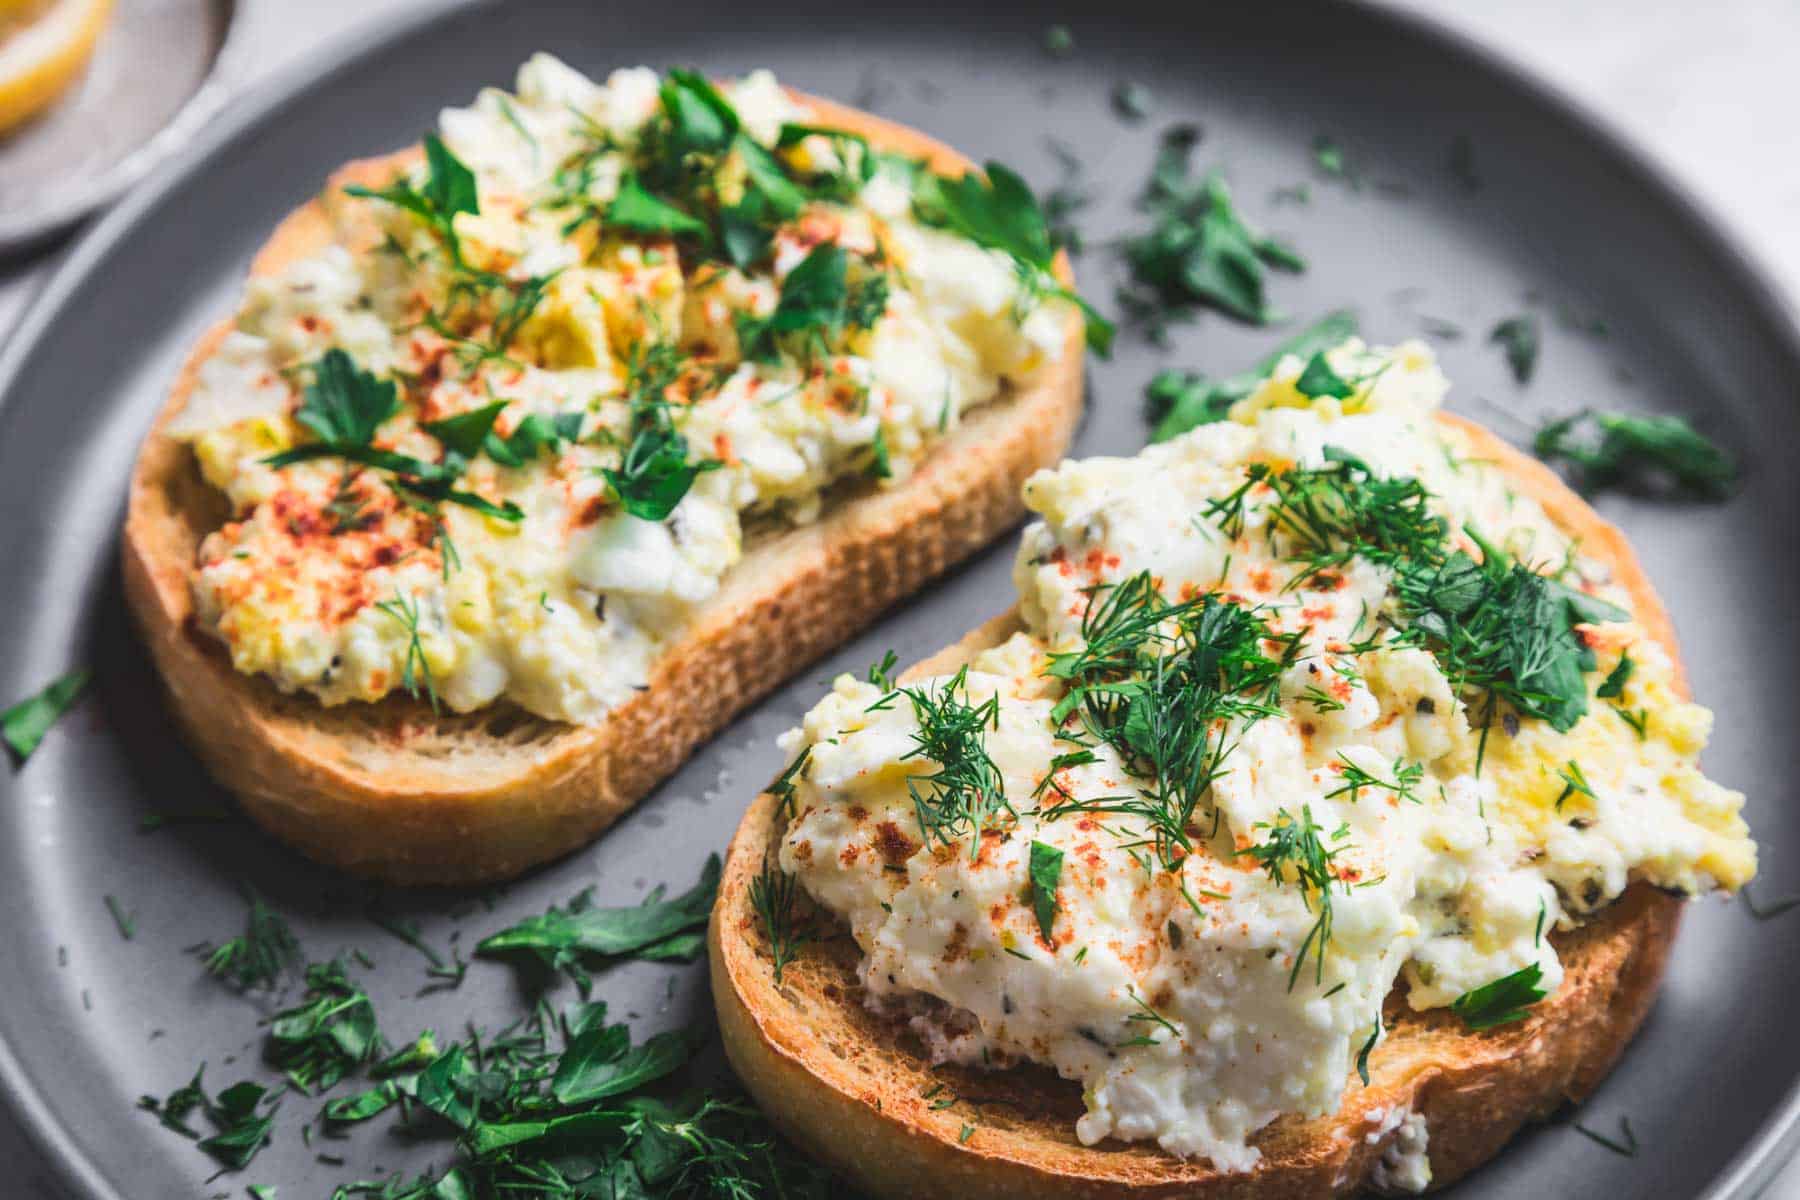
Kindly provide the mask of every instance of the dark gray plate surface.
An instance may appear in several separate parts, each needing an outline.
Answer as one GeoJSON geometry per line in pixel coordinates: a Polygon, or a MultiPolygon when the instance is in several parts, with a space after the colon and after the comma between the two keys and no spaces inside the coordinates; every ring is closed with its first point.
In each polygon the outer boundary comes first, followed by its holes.
{"type": "MultiPolygon", "coordinates": [[[[1069,7],[1077,54],[1053,61],[1039,47],[1050,14],[1002,4],[896,8],[800,0],[773,8],[678,0],[645,8],[571,0],[467,9],[353,57],[342,54],[265,92],[89,236],[0,361],[0,698],[20,696],[77,662],[97,667],[96,691],[22,771],[0,775],[0,1076],[9,1098],[71,1184],[93,1198],[188,1197],[276,1182],[286,1197],[324,1196],[334,1182],[444,1154],[369,1128],[341,1147],[347,1167],[320,1166],[297,1132],[311,1104],[289,1099],[272,1145],[245,1175],[202,1187],[211,1163],[132,1105],[184,1082],[202,1058],[215,1087],[255,1073],[261,1009],[206,980],[182,947],[237,931],[246,881],[293,915],[315,958],[354,945],[377,959],[371,987],[389,1034],[509,1020],[520,996],[508,969],[478,963],[460,990],[415,1001],[423,960],[367,923],[369,905],[420,918],[431,941],[472,940],[593,883],[602,903],[631,902],[657,881],[685,887],[727,838],[748,795],[779,767],[774,741],[839,669],[859,669],[890,645],[910,660],[1010,603],[1010,545],[1000,545],[738,722],[595,846],[480,903],[448,894],[377,896],[232,825],[138,834],[144,814],[223,802],[178,740],[124,614],[114,562],[124,483],[133,451],[189,341],[230,307],[249,257],[275,221],[343,160],[413,140],[443,104],[460,103],[542,46],[599,75],[617,64],[690,62],[723,74],[766,63],[795,85],[860,102],[1052,183],[1048,133],[1077,149],[1096,194],[1081,271],[1090,294],[1110,298],[1113,266],[1103,240],[1136,224],[1132,206],[1163,123],[1198,120],[1207,130],[1198,161],[1226,168],[1245,212],[1304,251],[1311,269],[1273,282],[1276,302],[1299,317],[1350,304],[1377,340],[1417,335],[1428,316],[1468,331],[1439,345],[1458,408],[1519,437],[1547,414],[1585,404],[1685,411],[1750,460],[1747,490],[1720,507],[1608,499],[1600,507],[1632,533],[1678,620],[1697,693],[1719,712],[1711,770],[1748,793],[1772,897],[1796,882],[1800,816],[1785,801],[1800,764],[1789,711],[1800,655],[1789,629],[1800,600],[1792,564],[1800,498],[1783,461],[1800,439],[1800,354],[1779,306],[1703,220],[1631,156],[1562,106],[1455,41],[1353,6],[1194,6],[1177,18],[1134,0],[1069,7]],[[1547,342],[1536,380],[1521,390],[1484,337],[1497,320],[1535,305],[1547,342]],[[1308,148],[1317,134],[1334,136],[1362,176],[1360,189],[1317,177],[1308,148]],[[1111,112],[1109,90],[1128,78],[1152,89],[1155,115],[1134,126],[1111,112]],[[1468,191],[1446,166],[1456,136],[1470,137],[1482,186],[1468,191]],[[135,939],[122,941],[102,901],[110,893],[138,918],[135,939]],[[1275,205],[1274,189],[1310,180],[1311,203],[1275,205]],[[1606,337],[1569,327],[1558,313],[1605,319],[1606,337]]],[[[1691,912],[1662,998],[1643,1034],[1583,1116],[1604,1131],[1628,1114],[1644,1150],[1619,1158],[1562,1125],[1531,1131],[1462,1194],[1691,1196],[1749,1187],[1775,1157],[1800,1063],[1790,1015],[1800,950],[1792,928],[1716,902],[1691,912]]],[[[1279,336],[1209,316],[1180,330],[1166,355],[1127,335],[1114,362],[1096,365],[1079,453],[1130,453],[1144,442],[1140,389],[1159,362],[1230,372],[1256,357],[1279,336]]],[[[644,1032],[705,1013],[703,968],[616,968],[597,989],[644,1032]]]]}

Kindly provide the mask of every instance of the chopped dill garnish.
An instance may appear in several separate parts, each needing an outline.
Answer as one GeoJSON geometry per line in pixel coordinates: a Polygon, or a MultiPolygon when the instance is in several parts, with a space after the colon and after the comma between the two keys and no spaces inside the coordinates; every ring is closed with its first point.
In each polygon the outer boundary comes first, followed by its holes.
{"type": "Polygon", "coordinates": [[[971,858],[979,854],[982,832],[1002,813],[1016,815],[1005,795],[1003,778],[982,743],[985,731],[998,728],[1000,708],[997,695],[977,704],[969,702],[966,666],[943,684],[901,689],[898,694],[909,699],[918,728],[906,759],[922,758],[937,764],[936,772],[908,777],[907,784],[923,839],[945,845],[968,834],[971,858]]]}
{"type": "Polygon", "coordinates": [[[777,987],[781,986],[784,969],[794,959],[799,947],[815,938],[811,920],[800,913],[801,891],[796,877],[766,862],[749,887],[749,899],[760,928],[770,943],[774,981],[777,987]]]}
{"type": "Polygon", "coordinates": [[[1577,761],[1569,760],[1563,768],[1559,768],[1557,773],[1565,785],[1555,802],[1555,809],[1560,812],[1564,804],[1570,797],[1578,793],[1592,799],[1598,799],[1586,779],[1577,761]]]}
{"type": "Polygon", "coordinates": [[[300,946],[287,922],[265,904],[260,896],[253,891],[249,893],[249,906],[244,933],[215,947],[203,946],[205,970],[210,974],[231,982],[241,989],[275,986],[286,971],[296,968],[301,960],[300,946]]]}
{"type": "Polygon", "coordinates": [[[1256,824],[1255,829],[1265,831],[1265,839],[1238,852],[1256,861],[1278,885],[1291,877],[1300,888],[1304,904],[1316,914],[1315,921],[1297,952],[1287,985],[1291,992],[1310,952],[1315,962],[1315,983],[1322,984],[1324,959],[1332,933],[1333,917],[1331,886],[1339,882],[1332,865],[1348,833],[1344,828],[1327,835],[1316,823],[1308,803],[1297,819],[1286,809],[1279,810],[1275,822],[1256,824]]]}
{"type": "Polygon", "coordinates": [[[1395,759],[1388,779],[1363,769],[1340,751],[1335,762],[1341,769],[1342,785],[1323,794],[1327,800],[1345,794],[1353,803],[1359,801],[1363,789],[1380,789],[1388,791],[1396,797],[1415,803],[1422,803],[1413,789],[1423,780],[1424,767],[1422,763],[1407,763],[1402,759],[1395,759]]]}
{"type": "Polygon", "coordinates": [[[439,700],[430,664],[421,641],[419,600],[397,592],[391,599],[375,603],[375,607],[389,616],[402,626],[408,638],[401,680],[401,687],[416,699],[422,686],[435,715],[439,710],[439,700]]]}
{"type": "Polygon", "coordinates": [[[1280,675],[1299,653],[1298,638],[1275,639],[1257,612],[1210,595],[1177,603],[1165,601],[1147,571],[1113,586],[1092,588],[1082,625],[1083,647],[1051,656],[1045,675],[1065,682],[1067,689],[1051,713],[1057,723],[1077,722],[1059,736],[1077,744],[1103,742],[1117,751],[1128,770],[1141,781],[1136,795],[1077,801],[1067,798],[1043,812],[1048,820],[1076,811],[1122,813],[1145,821],[1160,862],[1169,868],[1192,847],[1199,807],[1232,747],[1230,723],[1275,715],[1280,675]],[[1281,657],[1271,658],[1262,648],[1273,640],[1285,646],[1281,657]]]}

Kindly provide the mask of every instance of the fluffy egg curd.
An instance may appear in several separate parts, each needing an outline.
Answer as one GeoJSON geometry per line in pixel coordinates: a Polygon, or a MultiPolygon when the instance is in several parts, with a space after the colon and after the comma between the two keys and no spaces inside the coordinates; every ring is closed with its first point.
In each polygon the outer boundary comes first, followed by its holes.
{"type": "Polygon", "coordinates": [[[237,669],[334,705],[408,690],[460,712],[506,698],[547,719],[592,723],[644,685],[658,652],[745,552],[746,529],[813,521],[835,487],[892,486],[965,416],[1058,356],[1073,298],[1054,282],[1048,246],[1007,244],[1006,207],[1042,218],[1016,178],[990,167],[990,184],[950,183],[847,132],[821,126],[764,71],[719,88],[693,73],[617,70],[601,85],[542,53],[520,68],[515,93],[485,89],[470,107],[445,110],[419,164],[328,196],[331,244],[275,275],[256,279],[170,432],[191,442],[206,481],[226,497],[232,516],[202,544],[192,581],[199,627],[224,642],[237,669]]]}
{"type": "MultiPolygon", "coordinates": [[[[783,744],[797,759],[778,788],[790,807],[777,865],[851,930],[869,1005],[907,1021],[937,1060],[995,1067],[1030,1059],[1084,1085],[1080,1140],[1141,1140],[1239,1172],[1260,1160],[1250,1137],[1281,1114],[1331,1114],[1382,1035],[1381,1004],[1398,982],[1413,1009],[1449,1007],[1473,1030],[1524,1018],[1563,978],[1550,931],[1571,928],[1638,880],[1690,895],[1740,888],[1756,870],[1739,794],[1708,780],[1697,766],[1712,715],[1680,697],[1670,657],[1631,616],[1628,596],[1492,464],[1465,456],[1456,431],[1434,419],[1447,383],[1422,345],[1372,350],[1355,339],[1304,363],[1291,355],[1224,419],[1128,458],[1096,458],[1037,473],[1024,491],[1039,520],[1026,531],[1015,569],[1023,630],[955,673],[906,685],[844,677],[783,744]]],[[[1430,1181],[1424,1123],[1401,1110],[1407,1154],[1383,1168],[1396,1186],[1419,1191],[1430,1181]]]]}

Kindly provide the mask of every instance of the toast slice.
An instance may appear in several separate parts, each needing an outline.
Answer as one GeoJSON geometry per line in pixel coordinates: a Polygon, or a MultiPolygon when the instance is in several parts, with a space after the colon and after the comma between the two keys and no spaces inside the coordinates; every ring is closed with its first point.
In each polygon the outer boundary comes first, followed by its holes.
{"type": "MultiPolygon", "coordinates": [[[[1523,1021],[1472,1034],[1447,1009],[1413,1012],[1397,989],[1384,1004],[1389,1033],[1369,1058],[1370,1085],[1352,1079],[1338,1114],[1315,1119],[1282,1117],[1252,1138],[1263,1159],[1250,1173],[1222,1173],[1203,1160],[1180,1160],[1151,1145],[1111,1141],[1087,1148],[1075,1138],[1075,1123],[1084,1111],[1079,1085],[1037,1065],[996,1072],[932,1064],[924,1048],[901,1026],[872,1014],[859,1001],[858,948],[847,935],[804,943],[775,986],[769,945],[749,902],[749,885],[778,847],[784,819],[780,802],[766,793],[754,801],[733,840],[709,931],[712,987],[725,1047],[739,1075],[765,1111],[803,1147],[879,1196],[947,1195],[969,1200],[1027,1195],[1045,1200],[1171,1197],[1268,1199],[1352,1194],[1383,1183],[1381,1161],[1398,1134],[1396,1115],[1407,1108],[1427,1121],[1432,1187],[1451,1183],[1496,1154],[1522,1126],[1592,1092],[1650,1011],[1678,925],[1681,901],[1636,882],[1609,908],[1576,930],[1551,935],[1566,972],[1562,988],[1523,1021]]],[[[1628,591],[1636,620],[1676,658],[1672,626],[1627,542],[1547,468],[1467,421],[1440,416],[1459,430],[1473,456],[1493,460],[1628,591]]],[[[908,671],[907,679],[947,673],[1022,628],[1008,613],[908,671]]]]}
{"type": "MultiPolygon", "coordinates": [[[[402,698],[330,708],[235,670],[223,648],[195,628],[189,580],[201,540],[227,518],[224,500],[203,482],[190,448],[166,433],[227,326],[216,327],[195,347],[140,452],[131,483],[122,547],[126,597],[169,691],[175,715],[204,762],[260,825],[315,859],[364,875],[401,883],[455,884],[503,879],[568,852],[594,838],[746,707],[921,585],[996,537],[1022,517],[1021,484],[1036,469],[1056,462],[1069,442],[1081,406],[1083,335],[1080,315],[1070,310],[1065,349],[1025,387],[1009,388],[930,448],[914,475],[891,489],[849,485],[832,494],[819,521],[750,536],[743,557],[654,665],[648,688],[592,726],[550,722],[504,702],[467,715],[436,715],[423,702],[402,698]]],[[[288,216],[254,260],[252,274],[272,274],[328,243],[345,183],[383,183],[422,153],[416,148],[344,167],[319,197],[288,216]]],[[[795,95],[819,123],[861,133],[879,148],[925,159],[940,174],[972,170],[968,160],[926,135],[828,101],[795,95]]],[[[1069,284],[1066,257],[1057,272],[1069,284]]]]}

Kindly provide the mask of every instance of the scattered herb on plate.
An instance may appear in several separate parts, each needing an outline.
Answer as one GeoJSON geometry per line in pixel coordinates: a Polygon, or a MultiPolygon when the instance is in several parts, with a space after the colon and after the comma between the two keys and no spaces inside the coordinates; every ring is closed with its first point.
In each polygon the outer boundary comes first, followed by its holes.
{"type": "Polygon", "coordinates": [[[1115,113],[1125,120],[1132,122],[1141,122],[1150,116],[1154,108],[1154,99],[1149,89],[1133,81],[1124,81],[1116,84],[1111,93],[1111,102],[1115,113]]]}
{"type": "Polygon", "coordinates": [[[1267,270],[1302,271],[1305,263],[1283,243],[1253,230],[1238,213],[1222,175],[1215,171],[1197,180],[1191,173],[1190,154],[1200,135],[1194,126],[1177,126],[1165,134],[1142,205],[1152,217],[1151,229],[1127,240],[1123,248],[1135,285],[1120,295],[1125,308],[1142,318],[1154,338],[1166,335],[1166,322],[1187,318],[1195,306],[1205,305],[1252,324],[1268,324],[1278,316],[1265,295],[1267,270]]]}
{"type": "Polygon", "coordinates": [[[1489,332],[1489,342],[1500,346],[1512,375],[1519,384],[1529,383],[1535,371],[1541,347],[1541,322],[1535,314],[1526,313],[1502,320],[1489,332]]]}
{"type": "Polygon", "coordinates": [[[1642,415],[1584,410],[1545,425],[1533,440],[1534,453],[1547,461],[1563,460],[1575,467],[1579,488],[1586,493],[1627,486],[1651,489],[1669,485],[1705,499],[1726,497],[1740,476],[1737,462],[1729,453],[1694,429],[1684,418],[1674,414],[1642,415]]]}
{"type": "Polygon", "coordinates": [[[586,890],[562,907],[551,906],[547,911],[483,939],[476,947],[477,956],[526,955],[550,969],[565,972],[585,991],[592,985],[587,966],[594,959],[617,959],[629,956],[658,959],[694,957],[704,947],[699,936],[709,918],[722,865],[716,854],[709,857],[698,882],[689,891],[669,900],[662,899],[663,889],[659,886],[640,905],[611,908],[593,908],[586,890]]]}
{"type": "Polygon", "coordinates": [[[38,747],[52,726],[74,706],[91,679],[90,671],[78,669],[56,679],[38,693],[15,704],[0,712],[0,736],[17,763],[22,764],[38,747]]]}

